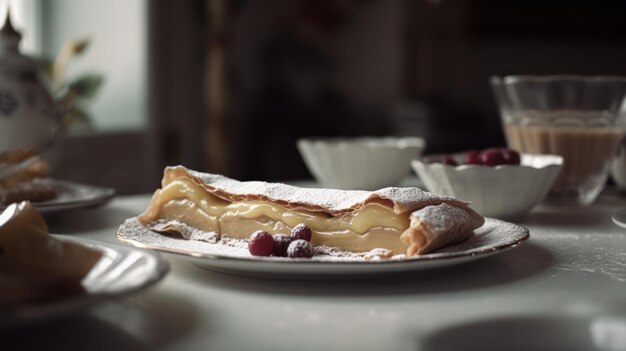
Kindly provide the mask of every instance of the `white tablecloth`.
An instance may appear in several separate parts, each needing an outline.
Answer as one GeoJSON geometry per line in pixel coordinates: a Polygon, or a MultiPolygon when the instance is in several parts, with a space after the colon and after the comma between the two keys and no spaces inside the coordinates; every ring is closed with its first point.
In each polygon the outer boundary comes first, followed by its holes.
{"type": "MultiPolygon", "coordinates": [[[[588,349],[595,347],[611,350],[626,350],[626,230],[613,224],[610,218],[626,201],[617,195],[603,195],[595,205],[585,208],[538,207],[520,224],[530,228],[531,239],[515,249],[480,260],[456,266],[376,279],[328,281],[297,281],[242,277],[207,271],[176,255],[163,254],[171,265],[170,273],[158,284],[133,296],[101,304],[76,314],[0,332],[0,349],[167,350],[431,350],[458,349],[531,349],[539,346],[556,349],[588,349]]],[[[124,219],[137,215],[148,205],[147,196],[119,197],[104,207],[92,210],[81,210],[48,218],[51,232],[113,242],[117,228],[124,219]]]]}

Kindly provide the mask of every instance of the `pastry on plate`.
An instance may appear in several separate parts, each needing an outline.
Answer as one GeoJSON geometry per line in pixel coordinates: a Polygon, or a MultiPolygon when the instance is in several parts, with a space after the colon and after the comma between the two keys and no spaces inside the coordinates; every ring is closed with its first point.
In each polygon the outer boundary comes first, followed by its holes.
{"type": "Polygon", "coordinates": [[[100,251],[70,242],[62,241],[49,235],[46,221],[28,201],[9,205],[0,216],[0,310],[9,309],[22,303],[36,302],[73,295],[82,291],[81,281],[98,261],[102,255],[100,251]]]}
{"type": "Polygon", "coordinates": [[[139,221],[145,226],[157,232],[174,233],[188,239],[197,239],[217,241],[223,238],[246,239],[255,231],[262,230],[271,234],[286,233],[302,222],[312,230],[311,243],[356,252],[367,252],[377,249],[384,249],[409,256],[427,253],[447,245],[459,242],[471,236],[474,230],[484,224],[484,218],[468,207],[466,202],[426,192],[414,187],[398,188],[386,188],[371,192],[343,190],[302,188],[284,184],[253,181],[245,182],[234,180],[221,175],[202,173],[178,166],[166,168],[162,182],[162,188],[156,191],[147,210],[139,216],[139,221]]]}
{"type": "Polygon", "coordinates": [[[49,168],[46,162],[38,158],[37,153],[33,150],[15,149],[13,150],[0,153],[0,172],[4,174],[0,178],[0,206],[23,201],[40,202],[54,199],[57,195],[57,191],[53,184],[46,178],[49,172],[49,168]],[[13,168],[17,171],[6,174],[3,173],[12,168],[13,168]]]}

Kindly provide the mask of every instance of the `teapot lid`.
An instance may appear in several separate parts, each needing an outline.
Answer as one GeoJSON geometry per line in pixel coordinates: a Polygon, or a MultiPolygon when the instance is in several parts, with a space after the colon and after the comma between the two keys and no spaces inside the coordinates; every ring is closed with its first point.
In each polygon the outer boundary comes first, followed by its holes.
{"type": "Polygon", "coordinates": [[[21,34],[15,30],[12,24],[11,19],[10,12],[8,12],[4,24],[0,30],[0,44],[4,50],[8,49],[11,50],[18,51],[18,46],[21,39],[21,34]]]}
{"type": "Polygon", "coordinates": [[[22,36],[13,26],[11,21],[10,8],[7,11],[7,15],[4,24],[0,30],[0,68],[10,67],[31,70],[37,70],[37,65],[35,61],[28,57],[21,54],[18,47],[21,40],[22,36]]]}

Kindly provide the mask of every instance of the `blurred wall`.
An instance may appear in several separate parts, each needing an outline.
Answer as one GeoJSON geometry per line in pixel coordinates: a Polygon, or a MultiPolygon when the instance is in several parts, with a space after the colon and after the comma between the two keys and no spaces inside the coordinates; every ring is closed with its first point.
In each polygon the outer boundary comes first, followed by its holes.
{"type": "Polygon", "coordinates": [[[183,164],[191,168],[200,169],[206,160],[203,156],[203,123],[207,117],[204,111],[203,71],[206,42],[204,0],[175,1],[163,0],[117,0],[109,1],[87,0],[64,0],[56,1],[35,0],[39,6],[41,21],[40,35],[41,48],[45,56],[53,57],[67,39],[90,36],[93,44],[84,55],[76,58],[71,64],[69,75],[94,71],[105,75],[105,83],[89,109],[95,126],[93,132],[70,135],[56,146],[57,152],[52,159],[52,177],[79,182],[116,188],[120,194],[151,192],[158,186],[165,166],[183,164]]]}
{"type": "Polygon", "coordinates": [[[278,0],[274,1],[248,0],[232,2],[225,20],[229,81],[225,87],[231,91],[232,101],[231,127],[223,129],[234,142],[226,149],[237,162],[229,172],[239,178],[274,179],[300,178],[309,176],[294,145],[297,138],[310,136],[397,135],[418,135],[428,138],[427,152],[451,152],[505,145],[496,105],[487,80],[492,75],[515,74],[609,74],[626,75],[626,2],[606,0],[501,1],[497,0],[278,0]]]}
{"type": "Polygon", "coordinates": [[[53,60],[66,42],[70,40],[89,38],[91,44],[86,51],[70,61],[66,74],[68,80],[87,74],[94,73],[103,75],[104,81],[99,91],[84,107],[90,121],[90,127],[71,126],[67,136],[43,155],[51,162],[51,175],[56,178],[82,183],[115,188],[119,194],[125,194],[152,191],[158,183],[160,172],[150,172],[149,167],[156,156],[149,144],[148,93],[148,0],[109,0],[105,1],[89,0],[21,0],[24,13],[28,15],[32,39],[24,44],[30,44],[28,51],[47,60],[53,60]]]}
{"type": "Polygon", "coordinates": [[[385,110],[403,98],[404,90],[404,1],[342,1],[282,0],[272,1],[250,0],[231,4],[226,16],[226,51],[229,80],[227,85],[232,97],[228,128],[223,128],[233,142],[226,150],[238,162],[225,172],[239,178],[280,180],[292,178],[305,178],[310,176],[295,146],[298,138],[317,136],[347,136],[393,134],[387,123],[385,110]]]}
{"type": "Polygon", "coordinates": [[[92,161],[90,175],[133,191],[152,189],[165,165],[178,164],[244,179],[282,180],[310,177],[294,145],[299,137],[400,134],[428,137],[428,152],[444,152],[503,145],[504,139],[487,79],[492,74],[538,73],[626,74],[626,2],[603,0],[594,1],[534,0],[504,2],[495,0],[194,0],[178,1],[156,0],[99,1],[93,0],[28,0],[41,4],[41,42],[46,52],[54,54],[65,38],[94,34],[94,44],[85,57],[76,60],[73,70],[104,69],[109,73],[103,92],[93,104],[98,126],[109,133],[126,128],[134,130],[93,143],[88,154],[75,143],[64,162],[79,168],[92,161]],[[229,159],[228,168],[213,168],[208,150],[216,134],[224,142],[212,151],[229,159]],[[212,54],[220,59],[218,94],[208,92],[206,82],[217,75],[210,70],[212,54]],[[213,125],[211,96],[221,101],[224,124],[213,125]],[[225,11],[212,18],[211,5],[226,6],[225,11]],[[121,156],[110,156],[108,150],[129,150],[121,156]],[[119,148],[107,148],[107,144],[118,142],[119,148]]]}
{"type": "Polygon", "coordinates": [[[90,105],[89,110],[95,129],[101,131],[138,130],[147,127],[147,11],[146,0],[108,0],[104,1],[66,0],[36,0],[35,5],[40,7],[40,36],[41,52],[44,57],[54,58],[67,40],[89,37],[91,41],[89,49],[81,56],[76,58],[69,66],[67,74],[70,77],[93,71],[104,75],[104,84],[90,105]]]}

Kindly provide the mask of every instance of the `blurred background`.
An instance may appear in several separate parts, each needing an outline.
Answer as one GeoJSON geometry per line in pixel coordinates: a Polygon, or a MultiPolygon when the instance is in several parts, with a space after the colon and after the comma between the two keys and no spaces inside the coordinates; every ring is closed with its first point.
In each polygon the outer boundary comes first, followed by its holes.
{"type": "Polygon", "coordinates": [[[315,136],[412,135],[427,139],[427,154],[505,145],[496,106],[487,82],[490,75],[517,74],[603,74],[626,75],[626,2],[602,0],[593,1],[403,0],[60,0],[0,0],[1,19],[10,3],[13,24],[23,35],[21,51],[46,63],[55,59],[68,41],[88,39],[89,47],[72,59],[65,72],[67,79],[92,78],[92,92],[83,102],[65,137],[56,144],[59,153],[52,162],[53,177],[115,188],[122,194],[151,192],[158,186],[164,166],[176,164],[241,179],[286,180],[311,178],[294,145],[297,138],[315,136]]]}

